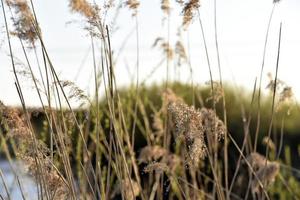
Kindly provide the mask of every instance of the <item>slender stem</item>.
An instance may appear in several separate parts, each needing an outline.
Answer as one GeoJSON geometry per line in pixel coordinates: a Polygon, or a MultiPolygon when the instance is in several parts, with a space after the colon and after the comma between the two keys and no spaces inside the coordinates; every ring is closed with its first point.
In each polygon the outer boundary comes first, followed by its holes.
{"type": "MultiPolygon", "coordinates": [[[[223,92],[222,104],[223,108],[223,119],[226,129],[227,129],[227,118],[226,103],[226,99],[224,90],[223,86],[222,73],[220,60],[219,45],[218,40],[217,21],[217,0],[214,0],[214,19],[215,37],[215,41],[217,56],[220,84],[221,88],[223,92]]],[[[224,167],[225,181],[226,195],[226,199],[230,199],[229,193],[228,190],[228,146],[227,131],[228,130],[226,130],[224,138],[224,167]]]]}
{"type": "Polygon", "coordinates": [[[272,8],[268,23],[265,39],[263,51],[263,55],[261,69],[259,78],[259,82],[258,99],[258,106],[257,121],[257,125],[255,134],[254,145],[254,152],[256,152],[257,146],[258,135],[259,133],[260,128],[261,112],[261,94],[262,80],[263,72],[265,64],[266,51],[269,34],[270,27],[273,16],[273,15],[275,8],[276,4],[274,3],[272,8]]]}
{"type": "Polygon", "coordinates": [[[273,90],[272,105],[271,114],[271,118],[268,131],[267,147],[266,150],[266,158],[268,158],[269,146],[270,138],[272,130],[273,123],[274,119],[275,111],[275,102],[277,87],[278,76],[279,60],[280,56],[281,42],[282,24],[281,22],[280,24],[279,37],[278,41],[277,58],[276,66],[275,81],[273,90]]]}

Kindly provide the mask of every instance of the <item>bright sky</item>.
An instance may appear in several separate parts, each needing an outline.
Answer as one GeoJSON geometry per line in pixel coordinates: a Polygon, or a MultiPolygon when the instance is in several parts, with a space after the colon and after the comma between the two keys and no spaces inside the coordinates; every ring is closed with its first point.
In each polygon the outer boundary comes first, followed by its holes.
{"type": "MultiPolygon", "coordinates": [[[[218,31],[221,65],[224,79],[232,83],[234,78],[237,84],[252,89],[255,77],[259,75],[261,66],[264,41],[268,21],[273,5],[271,0],[217,0],[217,9],[218,31]]],[[[68,21],[81,20],[80,16],[69,13],[68,0],[34,0],[38,17],[46,46],[55,68],[59,73],[61,79],[75,81],[80,88],[90,91],[93,86],[93,79],[92,74],[93,70],[90,46],[90,40],[87,33],[82,29],[83,24],[77,22],[69,24],[68,21]]],[[[263,88],[268,82],[267,72],[275,73],[279,27],[282,21],[282,38],[279,68],[279,78],[292,87],[298,99],[300,98],[299,70],[300,64],[300,0],[283,0],[276,7],[271,26],[266,58],[263,88]]],[[[160,0],[141,0],[141,5],[138,16],[139,21],[140,65],[140,79],[146,78],[152,69],[159,63],[162,56],[160,50],[151,48],[156,37],[167,37],[166,21],[162,23],[163,14],[160,8],[160,0]]],[[[127,8],[123,8],[119,14],[116,25],[118,29],[113,33],[111,41],[116,56],[121,45],[129,34],[129,37],[124,49],[121,53],[116,66],[116,75],[119,85],[129,84],[132,80],[127,69],[132,73],[135,71],[136,53],[136,43],[135,32],[131,33],[135,26],[135,22],[127,8]]],[[[190,46],[190,55],[194,81],[202,84],[209,80],[209,76],[205,52],[198,19],[196,17],[188,31],[182,33],[182,37],[186,47],[190,46]]],[[[5,104],[19,105],[19,99],[14,86],[14,78],[9,56],[7,43],[4,32],[2,13],[1,11],[0,26],[0,98],[5,104]]],[[[214,79],[218,78],[216,50],[214,40],[214,5],[212,0],[202,0],[200,11],[208,46],[209,53],[214,79]]],[[[175,44],[177,29],[181,22],[180,11],[173,0],[172,1],[171,26],[171,44],[175,44]]],[[[24,78],[23,88],[28,105],[40,105],[36,94],[32,88],[32,84],[24,78]]],[[[165,64],[148,80],[159,82],[165,79],[165,64]]],[[[24,58],[18,40],[13,40],[13,49],[15,56],[24,62],[24,58]]],[[[182,66],[181,74],[181,81],[189,81],[189,66],[182,66]]],[[[173,70],[171,65],[170,70],[171,79],[173,76],[173,70]]],[[[35,59],[31,56],[31,62],[35,64],[35,59]]]]}

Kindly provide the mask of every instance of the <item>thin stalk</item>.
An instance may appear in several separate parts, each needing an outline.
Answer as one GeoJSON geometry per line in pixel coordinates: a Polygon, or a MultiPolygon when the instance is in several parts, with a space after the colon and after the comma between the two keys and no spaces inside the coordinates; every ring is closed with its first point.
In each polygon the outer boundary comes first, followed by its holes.
{"type": "Polygon", "coordinates": [[[136,91],[135,102],[133,121],[132,130],[132,135],[131,142],[133,150],[134,150],[135,138],[136,128],[137,112],[138,108],[139,90],[139,68],[140,68],[139,64],[140,60],[139,49],[139,31],[138,14],[137,12],[135,17],[136,29],[136,83],[135,87],[136,91]]]}
{"type": "Polygon", "coordinates": [[[264,194],[268,200],[270,200],[270,198],[267,192],[266,193],[266,189],[260,179],[257,175],[250,163],[249,163],[243,153],[234,139],[231,135],[232,134],[228,133],[228,136],[230,140],[231,140],[235,147],[239,152],[242,157],[247,165],[249,169],[256,179],[259,185],[262,189],[264,194]]]}
{"type": "MultiPolygon", "coordinates": [[[[93,36],[91,36],[91,41],[92,51],[93,61],[94,75],[95,93],[96,119],[95,129],[96,135],[96,168],[95,172],[96,178],[96,182],[99,184],[101,184],[101,177],[100,158],[100,148],[99,150],[100,142],[99,123],[99,98],[98,89],[99,91],[98,85],[97,70],[95,54],[94,43],[93,36]],[[99,181],[98,179],[99,176],[99,181]]],[[[95,188],[94,190],[96,191],[97,189],[95,188]]],[[[98,197],[101,198],[101,196],[98,197]]],[[[95,186],[96,188],[96,185],[95,186]]],[[[101,188],[101,185],[100,186],[101,188]]]]}
{"type": "Polygon", "coordinates": [[[8,188],[6,182],[4,178],[4,176],[1,169],[0,170],[0,174],[1,180],[3,185],[8,199],[10,200],[11,199],[10,192],[9,193],[8,188]]]}
{"type": "MultiPolygon", "coordinates": [[[[280,23],[279,36],[278,43],[277,56],[276,69],[275,76],[275,80],[273,92],[272,103],[271,118],[268,131],[268,135],[266,151],[266,158],[269,158],[268,157],[269,149],[269,145],[272,129],[275,113],[275,100],[277,88],[278,75],[279,61],[280,55],[281,43],[282,27],[282,23],[280,23]]],[[[266,160],[266,163],[264,164],[267,164],[267,159],[266,160]]]]}
{"type": "Polygon", "coordinates": [[[227,117],[226,104],[226,100],[223,86],[222,73],[220,60],[219,45],[218,40],[217,21],[217,2],[218,1],[214,0],[214,19],[215,37],[215,41],[217,56],[218,65],[220,84],[221,88],[223,92],[222,104],[223,108],[223,119],[226,129],[224,137],[224,167],[225,181],[226,195],[226,199],[231,199],[229,198],[228,185],[228,148],[227,129],[227,117]]]}
{"type": "MultiPolygon", "coordinates": [[[[245,146],[246,148],[247,141],[249,134],[249,130],[251,121],[251,117],[253,108],[253,104],[255,96],[256,87],[257,79],[255,79],[255,82],[253,90],[251,102],[250,107],[250,111],[248,117],[248,119],[247,120],[245,115],[244,117],[243,115],[243,121],[248,122],[244,125],[244,129],[245,133],[243,143],[241,148],[241,152],[244,152],[245,146]]],[[[234,173],[229,189],[229,196],[231,192],[239,171],[240,165],[242,159],[242,155],[239,155],[239,158],[236,165],[237,166],[234,173]]],[[[244,113],[242,114],[244,115],[244,113]]]]}
{"type": "Polygon", "coordinates": [[[265,64],[266,51],[269,34],[270,27],[273,16],[273,15],[275,8],[276,4],[274,2],[269,19],[266,33],[265,38],[264,46],[263,51],[263,55],[261,68],[259,82],[258,99],[258,106],[257,121],[257,125],[255,134],[254,145],[254,152],[256,152],[257,146],[258,135],[259,133],[260,128],[261,112],[261,94],[262,80],[263,72],[265,64]]]}
{"type": "Polygon", "coordinates": [[[277,153],[276,160],[278,160],[280,156],[282,150],[283,144],[283,139],[284,129],[285,119],[285,115],[282,120],[281,125],[280,138],[278,151],[277,153]]]}

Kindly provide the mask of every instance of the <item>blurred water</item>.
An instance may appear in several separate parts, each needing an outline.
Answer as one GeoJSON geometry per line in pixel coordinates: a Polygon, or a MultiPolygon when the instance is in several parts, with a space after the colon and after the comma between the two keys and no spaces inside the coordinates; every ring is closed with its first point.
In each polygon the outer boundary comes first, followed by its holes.
{"type": "MultiPolygon", "coordinates": [[[[5,160],[0,160],[0,168],[3,174],[3,177],[7,186],[9,191],[10,197],[13,200],[21,200],[22,199],[21,188],[26,199],[33,200],[39,199],[38,198],[36,185],[33,179],[25,172],[24,165],[22,162],[18,161],[14,161],[12,162],[12,166],[10,166],[9,162],[5,160]],[[18,184],[18,180],[16,176],[16,175],[19,177],[20,185],[18,184]],[[11,167],[15,170],[16,174],[15,175],[11,167]]],[[[0,180],[0,199],[8,199],[7,196],[4,185],[1,179],[0,180]]]]}

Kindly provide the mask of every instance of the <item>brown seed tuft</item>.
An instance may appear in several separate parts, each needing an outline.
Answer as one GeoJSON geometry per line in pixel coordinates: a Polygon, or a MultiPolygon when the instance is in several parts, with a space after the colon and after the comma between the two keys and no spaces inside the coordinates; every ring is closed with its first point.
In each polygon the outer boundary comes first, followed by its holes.
{"type": "Polygon", "coordinates": [[[62,179],[58,174],[53,168],[53,165],[49,159],[46,155],[50,152],[44,143],[40,142],[36,140],[35,135],[31,130],[25,119],[20,112],[16,109],[10,108],[5,106],[0,101],[0,123],[3,124],[6,130],[7,128],[8,136],[12,138],[17,145],[17,157],[22,159],[25,163],[29,173],[38,179],[42,179],[46,180],[43,186],[52,194],[54,199],[69,199],[69,193],[68,189],[62,179]]]}
{"type": "Polygon", "coordinates": [[[206,81],[206,85],[213,86],[210,89],[210,97],[207,98],[206,101],[214,101],[215,104],[219,102],[222,97],[224,96],[224,92],[222,87],[220,83],[215,81],[214,80],[211,84],[211,81],[208,81],[207,83],[206,81]]]}
{"type": "Polygon", "coordinates": [[[92,21],[96,19],[97,17],[97,11],[96,7],[93,7],[88,1],[84,0],[70,0],[69,6],[73,12],[77,12],[82,15],[86,17],[89,21],[92,21]]]}
{"type": "Polygon", "coordinates": [[[162,96],[163,104],[165,105],[162,105],[167,107],[170,103],[184,103],[183,99],[177,96],[176,95],[170,88],[168,88],[163,92],[162,96]]]}
{"type": "MultiPolygon", "coordinates": [[[[275,88],[275,78],[274,80],[271,73],[268,73],[267,75],[269,79],[269,82],[267,86],[266,85],[266,89],[269,89],[270,92],[273,93],[275,88]]],[[[285,84],[282,80],[278,79],[276,81],[276,90],[278,91],[281,87],[285,85],[285,84]]]]}
{"type": "MultiPolygon", "coordinates": [[[[257,175],[258,179],[262,182],[263,185],[267,187],[268,186],[272,183],[274,182],[275,178],[279,172],[280,168],[279,163],[275,162],[269,162],[268,164],[257,171],[257,175]]],[[[254,179],[252,183],[252,191],[256,193],[261,193],[262,191],[262,189],[259,184],[257,179],[254,179]]]]}
{"type": "Polygon", "coordinates": [[[170,4],[169,0],[161,0],[161,8],[165,14],[169,14],[170,12],[170,4]]]}
{"type": "Polygon", "coordinates": [[[143,171],[148,173],[154,171],[157,173],[169,172],[170,170],[170,169],[167,165],[166,163],[160,162],[151,162],[153,163],[149,163],[144,169],[145,170],[143,171]]]}
{"type": "Polygon", "coordinates": [[[272,150],[274,150],[272,151],[276,150],[276,146],[272,140],[272,139],[266,136],[262,139],[262,144],[266,146],[272,150]]]}
{"type": "Polygon", "coordinates": [[[207,146],[205,143],[205,137],[210,137],[215,138],[216,136],[218,140],[221,140],[224,136],[226,129],[224,124],[216,115],[214,111],[209,109],[203,108],[200,110],[188,106],[184,103],[179,101],[171,101],[168,105],[168,111],[175,126],[175,132],[178,137],[183,136],[187,148],[188,154],[188,159],[189,163],[196,165],[199,163],[200,159],[202,159],[206,156],[207,146]]]}
{"type": "Polygon", "coordinates": [[[186,63],[187,61],[187,56],[184,46],[181,41],[177,41],[175,47],[175,52],[177,56],[178,60],[178,66],[181,66],[182,62],[186,63]]]}
{"type": "Polygon", "coordinates": [[[135,16],[137,14],[137,10],[140,5],[140,2],[137,0],[127,0],[125,3],[126,7],[127,5],[129,9],[133,10],[133,14],[131,15],[135,16]]]}
{"type": "Polygon", "coordinates": [[[183,27],[186,28],[189,26],[194,16],[195,11],[200,7],[200,1],[198,0],[190,0],[184,4],[183,11],[182,10],[183,16],[183,27]]]}
{"type": "Polygon", "coordinates": [[[165,39],[161,37],[157,37],[152,46],[153,47],[157,47],[157,46],[161,48],[165,57],[169,60],[173,59],[174,53],[173,49],[168,42],[164,40],[165,39]]]}
{"type": "Polygon", "coordinates": [[[162,157],[168,154],[167,150],[159,146],[145,146],[141,151],[139,157],[139,162],[147,162],[155,160],[157,160],[162,157]]]}
{"type": "Polygon", "coordinates": [[[257,153],[251,153],[246,159],[249,163],[256,174],[257,178],[254,178],[252,184],[252,190],[253,192],[261,194],[262,190],[261,185],[260,187],[259,180],[265,187],[267,187],[272,183],[279,172],[280,167],[278,162],[272,161],[267,160],[265,157],[257,153]],[[259,181],[257,180],[258,177],[259,181]]]}
{"type": "Polygon", "coordinates": [[[28,4],[26,0],[6,0],[7,5],[12,9],[13,9],[17,17],[13,17],[13,24],[15,28],[16,29],[12,32],[12,34],[29,43],[34,46],[35,41],[38,39],[38,34],[40,33],[40,29],[36,22],[28,4]]]}

